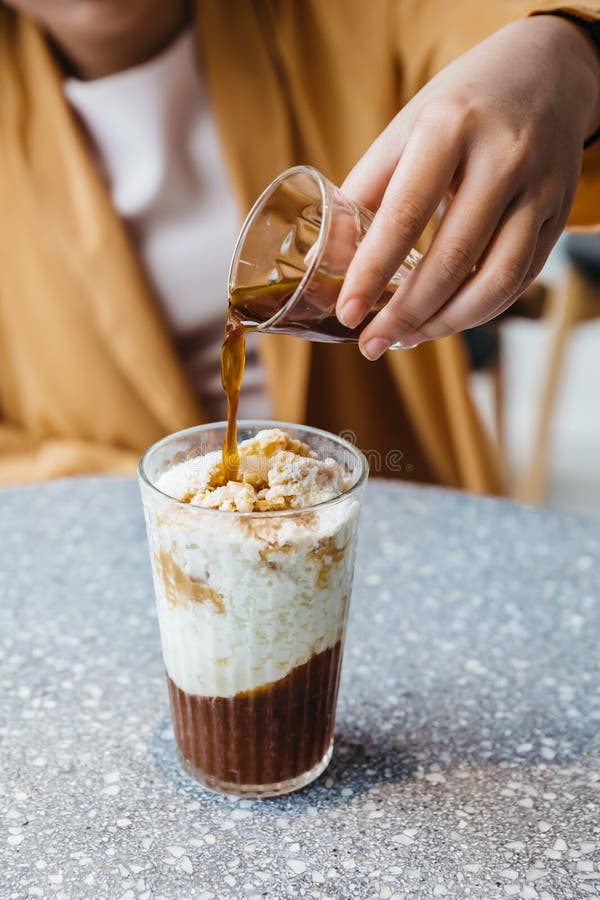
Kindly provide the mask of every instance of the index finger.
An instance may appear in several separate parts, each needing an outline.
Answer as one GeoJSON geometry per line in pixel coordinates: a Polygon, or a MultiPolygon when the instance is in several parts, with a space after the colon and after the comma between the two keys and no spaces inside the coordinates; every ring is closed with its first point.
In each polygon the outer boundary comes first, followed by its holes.
{"type": "Polygon", "coordinates": [[[381,204],[368,231],[359,246],[350,264],[337,302],[337,315],[341,322],[349,327],[355,328],[375,304],[421,234],[451,185],[461,158],[461,147],[457,140],[432,141],[431,133],[417,127],[408,142],[386,188],[381,204]]]}

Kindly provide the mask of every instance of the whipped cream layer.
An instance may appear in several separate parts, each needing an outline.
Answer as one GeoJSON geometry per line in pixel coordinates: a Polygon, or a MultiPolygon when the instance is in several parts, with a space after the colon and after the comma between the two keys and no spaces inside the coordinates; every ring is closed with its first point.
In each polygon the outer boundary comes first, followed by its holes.
{"type": "Polygon", "coordinates": [[[240,482],[219,484],[219,454],[212,454],[180,463],[164,473],[157,485],[160,490],[188,502],[187,507],[165,501],[158,512],[146,507],[164,660],[169,677],[186,693],[208,696],[231,696],[278,681],[313,655],[333,646],[343,637],[353,572],[359,505],[354,496],[342,496],[348,480],[342,467],[333,460],[318,460],[309,449],[274,429],[241,444],[240,482]],[[261,515],[256,506],[270,503],[286,512],[261,515]],[[336,502],[307,510],[301,507],[337,498],[336,502]],[[254,514],[239,516],[251,502],[254,514]],[[246,499],[239,501],[237,484],[242,486],[246,499]]]}

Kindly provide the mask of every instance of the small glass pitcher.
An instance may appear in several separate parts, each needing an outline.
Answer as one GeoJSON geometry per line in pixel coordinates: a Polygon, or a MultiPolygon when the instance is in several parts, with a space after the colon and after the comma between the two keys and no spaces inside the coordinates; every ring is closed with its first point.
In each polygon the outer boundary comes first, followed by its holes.
{"type": "Polygon", "coordinates": [[[245,220],[235,246],[229,273],[229,301],[243,325],[261,332],[288,334],[322,342],[356,342],[362,329],[389,300],[401,282],[420,261],[422,255],[413,249],[390,281],[375,309],[371,310],[358,328],[350,329],[340,324],[335,314],[336,302],[349,265],[375,214],[349,199],[314,167],[296,166],[280,174],[258,198],[245,220]]]}

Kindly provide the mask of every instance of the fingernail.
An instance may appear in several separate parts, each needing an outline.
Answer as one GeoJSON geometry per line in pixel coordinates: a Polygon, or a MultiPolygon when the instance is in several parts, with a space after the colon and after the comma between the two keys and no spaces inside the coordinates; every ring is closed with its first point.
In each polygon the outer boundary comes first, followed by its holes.
{"type": "Polygon", "coordinates": [[[356,328],[363,319],[366,312],[365,305],[361,299],[354,298],[345,302],[336,315],[341,324],[349,328],[356,328]]]}
{"type": "Polygon", "coordinates": [[[378,359],[390,346],[391,342],[385,339],[379,338],[375,338],[368,341],[361,349],[364,356],[371,361],[378,359]]]}

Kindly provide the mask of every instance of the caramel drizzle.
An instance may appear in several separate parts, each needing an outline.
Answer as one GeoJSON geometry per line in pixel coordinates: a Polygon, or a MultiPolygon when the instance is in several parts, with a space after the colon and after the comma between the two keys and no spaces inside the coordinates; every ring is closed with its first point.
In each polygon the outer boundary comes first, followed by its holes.
{"type": "Polygon", "coordinates": [[[317,581],[317,586],[321,589],[325,589],[331,586],[331,571],[336,567],[344,560],[347,549],[347,544],[337,547],[335,537],[330,537],[322,540],[316,549],[315,554],[319,560],[321,565],[317,581]]]}
{"type": "Polygon", "coordinates": [[[179,605],[186,605],[191,602],[196,603],[212,603],[217,613],[225,614],[225,607],[223,601],[223,595],[215,589],[202,582],[190,579],[167,551],[161,551],[154,556],[155,565],[161,576],[164,585],[167,602],[174,606],[179,605]]]}

